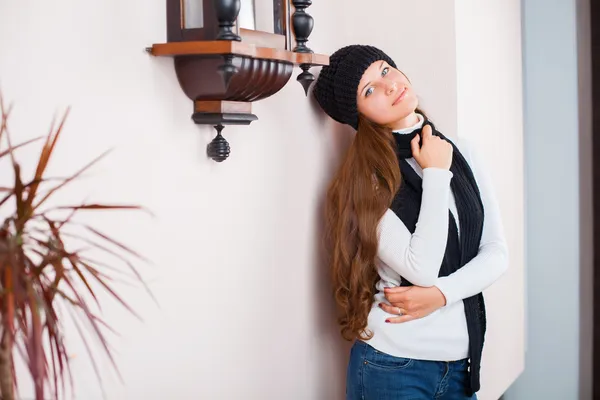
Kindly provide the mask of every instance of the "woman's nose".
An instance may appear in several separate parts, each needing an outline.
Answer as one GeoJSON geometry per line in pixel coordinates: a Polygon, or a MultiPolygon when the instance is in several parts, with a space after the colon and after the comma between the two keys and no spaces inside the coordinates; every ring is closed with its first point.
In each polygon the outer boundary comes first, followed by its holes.
{"type": "Polygon", "coordinates": [[[394,82],[390,82],[388,85],[387,89],[387,93],[388,95],[396,91],[397,89],[396,83],[394,82]]]}

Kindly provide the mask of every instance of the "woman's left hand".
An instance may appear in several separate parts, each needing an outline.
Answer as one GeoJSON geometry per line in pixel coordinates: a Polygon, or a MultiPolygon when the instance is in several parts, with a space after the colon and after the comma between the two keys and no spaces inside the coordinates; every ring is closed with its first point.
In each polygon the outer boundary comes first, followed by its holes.
{"type": "Polygon", "coordinates": [[[401,323],[424,317],[432,313],[446,304],[446,298],[436,286],[428,287],[411,286],[409,287],[401,287],[385,288],[384,293],[386,298],[390,304],[380,303],[379,306],[385,311],[391,314],[401,315],[399,316],[386,319],[387,323],[401,323]]]}

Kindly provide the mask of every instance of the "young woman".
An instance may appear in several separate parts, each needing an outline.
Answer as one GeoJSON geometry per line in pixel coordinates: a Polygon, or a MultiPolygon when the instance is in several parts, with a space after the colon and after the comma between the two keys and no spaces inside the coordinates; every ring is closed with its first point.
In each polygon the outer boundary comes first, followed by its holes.
{"type": "Polygon", "coordinates": [[[481,292],[501,276],[507,268],[508,256],[499,210],[490,182],[474,152],[462,141],[452,142],[439,132],[423,112],[419,110],[417,97],[408,79],[385,53],[373,46],[351,45],[336,51],[330,58],[330,65],[323,68],[313,92],[322,109],[334,120],[354,127],[358,132],[329,188],[327,196],[327,234],[335,297],[341,312],[339,321],[343,338],[354,341],[347,371],[346,393],[349,400],[422,399],[475,399],[480,386],[479,377],[486,322],[484,302],[481,292]]]}

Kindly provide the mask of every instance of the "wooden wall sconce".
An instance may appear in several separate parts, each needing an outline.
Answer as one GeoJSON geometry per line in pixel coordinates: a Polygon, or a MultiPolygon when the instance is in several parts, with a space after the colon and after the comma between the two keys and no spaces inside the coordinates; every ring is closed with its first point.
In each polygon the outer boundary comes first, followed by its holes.
{"type": "Polygon", "coordinates": [[[309,72],[310,67],[329,65],[328,55],[316,54],[305,45],[313,28],[313,18],[304,11],[312,4],[312,0],[167,0],[167,43],[155,44],[146,50],[154,56],[173,56],[176,73],[181,87],[194,104],[193,121],[197,124],[211,124],[217,131],[217,135],[207,148],[207,155],[216,161],[223,161],[229,156],[230,146],[221,133],[225,125],[247,125],[258,118],[251,111],[252,102],[266,98],[278,92],[289,81],[295,66],[300,66],[301,72],[297,77],[306,94],[315,77],[309,72]],[[255,18],[255,2],[261,1],[261,6],[270,8],[272,3],[273,17],[263,23],[255,18]],[[296,44],[292,50],[292,35],[296,44]]]}

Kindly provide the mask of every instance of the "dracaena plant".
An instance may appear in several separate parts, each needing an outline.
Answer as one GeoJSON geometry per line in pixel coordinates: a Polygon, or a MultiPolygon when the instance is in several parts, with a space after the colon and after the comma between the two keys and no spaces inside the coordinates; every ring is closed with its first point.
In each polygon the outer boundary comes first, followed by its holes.
{"type": "Polygon", "coordinates": [[[146,260],[138,253],[87,223],[77,222],[76,215],[85,212],[111,212],[119,210],[141,210],[141,206],[103,204],[49,205],[53,195],[79,177],[107,153],[101,155],[69,177],[61,179],[46,178],[45,172],[67,118],[68,110],[55,126],[54,122],[47,136],[13,145],[8,126],[11,107],[6,107],[0,95],[1,124],[0,129],[0,176],[12,176],[8,187],[0,187],[0,389],[1,399],[14,400],[19,385],[15,371],[15,357],[21,357],[29,372],[37,400],[63,397],[67,383],[74,388],[65,336],[65,318],[70,318],[81,336],[97,375],[101,379],[90,343],[94,337],[120,377],[106,333],[111,329],[98,312],[100,303],[98,290],[103,290],[136,316],[135,311],[124,301],[115,288],[116,274],[127,270],[127,276],[142,284],[151,294],[134,265],[135,261],[146,260]],[[19,147],[40,145],[41,149],[33,177],[24,177],[18,159],[19,147]]]}

